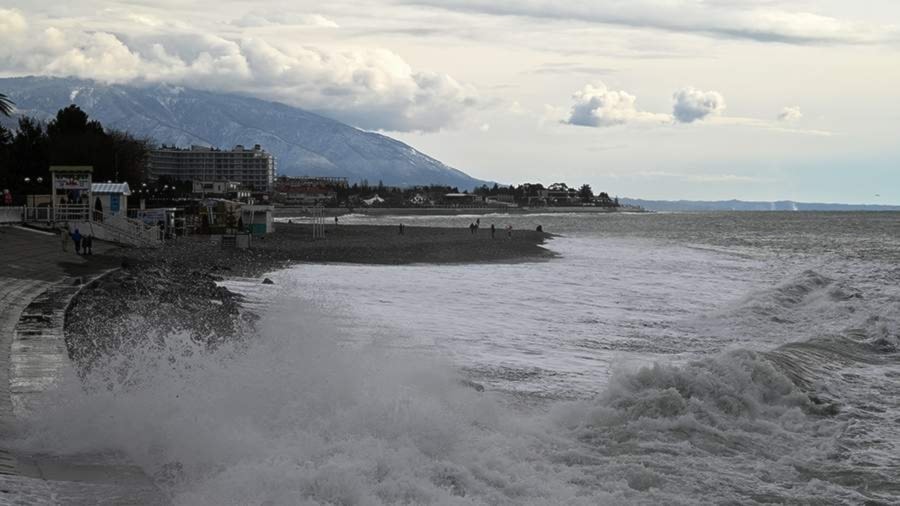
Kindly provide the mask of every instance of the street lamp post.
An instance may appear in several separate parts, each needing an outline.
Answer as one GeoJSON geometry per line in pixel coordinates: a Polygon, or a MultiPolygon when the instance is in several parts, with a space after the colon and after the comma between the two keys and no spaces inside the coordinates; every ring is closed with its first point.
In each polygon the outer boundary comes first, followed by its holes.
{"type": "MultiPolygon", "coordinates": [[[[35,204],[34,186],[32,185],[32,181],[38,185],[42,184],[44,178],[38,177],[33,180],[29,177],[25,177],[24,182],[26,183],[26,187],[29,189],[29,193],[31,198],[31,206],[32,208],[36,207],[35,204]]],[[[26,203],[27,206],[27,200],[26,203]]]]}

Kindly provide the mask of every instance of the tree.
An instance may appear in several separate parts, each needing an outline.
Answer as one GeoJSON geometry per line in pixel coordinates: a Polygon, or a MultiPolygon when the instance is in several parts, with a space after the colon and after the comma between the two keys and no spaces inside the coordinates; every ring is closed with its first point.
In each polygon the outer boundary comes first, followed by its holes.
{"type": "Polygon", "coordinates": [[[587,203],[592,201],[594,196],[591,187],[587,184],[583,184],[580,188],[578,192],[579,197],[582,202],[587,203]]]}
{"type": "Polygon", "coordinates": [[[102,126],[98,121],[89,121],[88,115],[74,104],[58,111],[56,117],[47,125],[47,134],[51,137],[63,135],[78,135],[86,133],[90,133],[100,135],[104,134],[102,126]]]}
{"type": "Polygon", "coordinates": [[[144,138],[136,138],[126,132],[111,130],[106,135],[105,152],[103,156],[108,160],[112,158],[112,180],[128,182],[133,188],[143,179],[147,158],[151,145],[151,140],[144,138]]]}
{"type": "Polygon", "coordinates": [[[0,114],[8,117],[12,114],[14,103],[4,94],[0,93],[0,114]]]}
{"type": "Polygon", "coordinates": [[[11,154],[11,150],[13,138],[13,134],[7,129],[0,125],[0,189],[8,189],[14,186],[12,161],[11,154]]]}
{"type": "Polygon", "coordinates": [[[47,137],[42,125],[35,119],[28,117],[19,117],[17,130],[10,147],[11,153],[11,171],[13,178],[18,180],[27,177],[34,179],[40,177],[49,182],[49,147],[47,137]]]}

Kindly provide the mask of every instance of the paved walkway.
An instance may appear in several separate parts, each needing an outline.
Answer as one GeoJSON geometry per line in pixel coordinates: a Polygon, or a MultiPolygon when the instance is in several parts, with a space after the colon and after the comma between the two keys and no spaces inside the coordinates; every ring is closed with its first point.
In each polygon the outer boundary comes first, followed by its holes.
{"type": "MultiPolygon", "coordinates": [[[[18,418],[29,409],[29,399],[52,387],[60,368],[70,366],[64,341],[63,327],[67,306],[83,283],[119,265],[115,246],[95,241],[94,256],[76,256],[72,243],[64,253],[58,235],[18,227],[2,226],[0,230],[0,440],[14,433],[18,418]]],[[[13,452],[0,447],[0,504],[152,504],[164,502],[150,481],[137,467],[104,464],[94,456],[61,457],[13,452]]]]}

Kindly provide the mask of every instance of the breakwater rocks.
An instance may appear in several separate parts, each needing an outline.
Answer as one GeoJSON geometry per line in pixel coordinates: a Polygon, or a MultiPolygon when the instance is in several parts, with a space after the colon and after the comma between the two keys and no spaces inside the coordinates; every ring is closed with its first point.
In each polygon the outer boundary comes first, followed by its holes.
{"type": "Polygon", "coordinates": [[[88,284],[70,306],[66,320],[66,342],[70,357],[84,370],[88,370],[97,359],[107,354],[130,349],[139,341],[154,340],[162,341],[166,335],[176,332],[186,332],[194,341],[212,344],[239,334],[243,318],[239,310],[240,296],[215,283],[222,278],[194,266],[162,259],[154,262],[122,262],[124,267],[88,284]]]}

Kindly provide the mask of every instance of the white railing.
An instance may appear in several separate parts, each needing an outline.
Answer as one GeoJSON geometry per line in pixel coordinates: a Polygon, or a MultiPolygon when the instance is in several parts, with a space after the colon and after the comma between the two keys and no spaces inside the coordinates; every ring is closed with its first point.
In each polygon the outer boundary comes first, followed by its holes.
{"type": "Polygon", "coordinates": [[[53,223],[89,221],[89,207],[84,205],[69,205],[60,205],[53,207],[28,207],[24,208],[23,219],[26,222],[55,222],[53,223]]]}
{"type": "Polygon", "coordinates": [[[118,243],[139,246],[157,246],[161,244],[162,240],[159,227],[144,224],[143,222],[126,217],[124,212],[114,215],[92,210],[87,206],[79,205],[60,205],[55,207],[35,207],[15,208],[17,212],[17,222],[52,224],[60,225],[64,223],[88,229],[82,231],[83,235],[89,231],[99,239],[118,243]]]}
{"type": "Polygon", "coordinates": [[[101,213],[94,211],[92,225],[103,227],[104,231],[108,234],[114,236],[116,241],[130,244],[148,246],[156,246],[160,245],[162,241],[159,227],[155,225],[148,225],[141,221],[129,218],[123,213],[113,215],[106,213],[101,213]]]}

